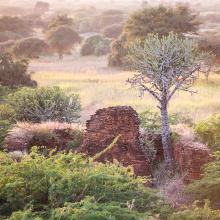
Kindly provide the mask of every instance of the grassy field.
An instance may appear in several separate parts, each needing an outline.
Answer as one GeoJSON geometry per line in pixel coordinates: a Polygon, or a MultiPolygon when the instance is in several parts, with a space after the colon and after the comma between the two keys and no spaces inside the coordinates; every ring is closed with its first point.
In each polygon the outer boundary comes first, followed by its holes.
{"type": "MultiPolygon", "coordinates": [[[[156,108],[156,101],[152,99],[148,94],[144,98],[140,98],[137,90],[129,88],[131,87],[125,81],[133,74],[129,72],[123,72],[103,74],[95,71],[93,72],[72,72],[74,73],[66,72],[39,72],[34,73],[33,78],[38,81],[39,86],[59,86],[64,89],[68,93],[79,93],[83,107],[83,121],[85,120],[99,108],[110,106],[123,105],[129,105],[135,108],[138,112],[142,112],[147,108],[156,108]]],[[[192,117],[195,121],[202,119],[215,112],[220,111],[220,75],[216,75],[212,74],[208,83],[202,78],[197,81],[193,88],[198,92],[193,95],[183,92],[178,92],[170,104],[170,112],[189,112],[192,117]]]]}

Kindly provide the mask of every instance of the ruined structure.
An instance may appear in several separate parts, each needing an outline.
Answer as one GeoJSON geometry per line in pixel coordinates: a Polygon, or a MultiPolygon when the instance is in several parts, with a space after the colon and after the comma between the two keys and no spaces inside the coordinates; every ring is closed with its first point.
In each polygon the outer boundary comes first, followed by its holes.
{"type": "MultiPolygon", "coordinates": [[[[86,124],[86,129],[80,151],[85,154],[91,156],[96,155],[108,147],[116,137],[120,134],[121,136],[117,143],[116,143],[112,149],[104,153],[97,161],[101,162],[118,160],[122,165],[127,166],[131,165],[133,167],[135,175],[140,176],[151,176],[150,165],[146,158],[144,153],[141,148],[139,128],[139,121],[137,113],[131,107],[123,106],[119,106],[117,107],[113,107],[101,109],[96,112],[86,124]]],[[[185,177],[185,182],[187,183],[200,178],[203,166],[211,160],[210,152],[208,148],[200,143],[196,143],[192,141],[185,143],[182,140],[177,143],[174,143],[173,150],[174,160],[180,171],[185,177]]],[[[155,146],[157,150],[156,162],[163,160],[163,154],[162,143],[160,135],[155,136],[150,136],[146,139],[155,140],[155,146]]]]}
{"type": "Polygon", "coordinates": [[[119,140],[111,150],[107,152],[98,159],[98,161],[103,162],[116,160],[120,162],[122,165],[127,166],[131,165],[134,169],[134,173],[138,176],[145,176],[150,175],[149,166],[141,149],[139,139],[139,121],[138,116],[135,110],[130,107],[124,106],[120,106],[116,107],[113,107],[101,109],[96,112],[86,124],[86,130],[83,141],[80,151],[86,154],[86,155],[93,156],[102,151],[109,145],[110,145],[116,136],[121,135],[119,140]]]}

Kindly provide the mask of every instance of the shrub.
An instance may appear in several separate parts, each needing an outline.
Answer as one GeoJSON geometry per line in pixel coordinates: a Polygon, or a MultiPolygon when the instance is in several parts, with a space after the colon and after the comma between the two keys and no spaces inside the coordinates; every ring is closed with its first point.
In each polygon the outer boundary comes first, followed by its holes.
{"type": "Polygon", "coordinates": [[[220,210],[212,210],[208,201],[205,202],[207,203],[203,206],[205,207],[197,207],[196,204],[194,205],[192,209],[188,209],[181,211],[178,212],[173,214],[170,218],[170,220],[216,220],[220,219],[220,210]]]}
{"type": "Polygon", "coordinates": [[[18,34],[10,31],[3,31],[5,32],[0,32],[0,42],[3,42],[11,40],[17,40],[21,38],[21,35],[18,34]]]}
{"type": "Polygon", "coordinates": [[[195,131],[201,141],[209,146],[212,150],[217,151],[215,150],[220,150],[220,115],[218,114],[214,114],[206,120],[201,121],[197,123],[195,127],[195,131]]]}
{"type": "Polygon", "coordinates": [[[81,108],[80,102],[79,100],[79,96],[74,94],[69,96],[64,93],[60,88],[56,87],[44,87],[40,88],[33,89],[29,88],[24,88],[14,93],[9,95],[9,102],[11,106],[15,109],[16,115],[16,119],[19,121],[27,121],[36,123],[48,121],[52,121],[67,122],[69,123],[74,122],[80,117],[79,115],[81,108]]]}
{"type": "Polygon", "coordinates": [[[104,39],[102,36],[98,35],[94,35],[94,36],[89,37],[84,43],[82,46],[81,51],[81,55],[84,56],[94,55],[99,56],[104,55],[110,52],[110,41],[108,39],[104,39]]]}
{"type": "Polygon", "coordinates": [[[95,163],[90,160],[86,160],[80,155],[71,153],[67,154],[63,154],[59,153],[47,158],[39,154],[34,150],[31,154],[24,157],[19,163],[11,159],[10,156],[4,153],[0,153],[0,211],[1,215],[9,216],[12,215],[15,220],[15,216],[22,217],[26,215],[33,219],[37,217],[44,219],[104,219],[128,219],[136,219],[135,215],[152,214],[161,213],[161,219],[165,220],[164,213],[169,211],[168,206],[162,205],[162,201],[158,196],[155,191],[143,185],[143,180],[139,178],[134,178],[128,169],[115,164],[105,164],[95,163]],[[28,211],[21,213],[26,208],[31,208],[32,212],[28,211]],[[109,218],[112,216],[116,218],[109,218]],[[12,214],[17,211],[19,212],[12,214]]]}
{"type": "Polygon", "coordinates": [[[16,17],[4,16],[0,18],[0,32],[3,32],[8,31],[13,32],[19,34],[23,36],[25,36],[29,35],[32,31],[32,30],[24,20],[18,17],[16,17]]]}
{"type": "Polygon", "coordinates": [[[7,53],[2,53],[4,54],[0,54],[0,84],[4,86],[7,86],[11,88],[15,88],[23,86],[30,86],[32,87],[37,85],[37,83],[35,81],[31,80],[31,78],[30,74],[27,74],[28,64],[27,60],[15,60],[11,55],[7,53]]]}
{"type": "Polygon", "coordinates": [[[107,26],[103,31],[103,36],[109,38],[115,38],[119,37],[122,32],[123,26],[123,24],[113,24],[115,25],[107,26]]]}
{"type": "Polygon", "coordinates": [[[37,38],[26,38],[28,39],[23,39],[21,40],[16,42],[16,43],[11,49],[12,54],[16,57],[28,58],[32,59],[33,58],[39,58],[39,56],[43,55],[47,55],[45,54],[49,53],[49,45],[42,40],[41,40],[37,38]]]}
{"type": "Polygon", "coordinates": [[[109,56],[108,61],[108,65],[111,67],[126,67],[126,65],[128,62],[126,57],[128,53],[127,47],[126,42],[127,44],[127,39],[126,35],[122,34],[123,35],[119,36],[120,37],[112,42],[111,50],[111,54],[109,56]]]}
{"type": "Polygon", "coordinates": [[[47,122],[39,124],[23,123],[19,123],[9,130],[7,137],[5,141],[5,148],[9,151],[15,151],[30,152],[32,147],[36,146],[40,149],[42,153],[48,155],[49,151],[53,150],[54,152],[63,151],[67,152],[71,150],[74,151],[81,145],[83,132],[81,127],[74,124],[70,124],[54,122],[47,122]]]}
{"type": "MultiPolygon", "coordinates": [[[[151,108],[140,114],[140,122],[141,122],[140,126],[147,131],[152,132],[160,132],[161,128],[161,117],[159,113],[160,112],[152,111],[151,108]]],[[[184,124],[191,125],[193,124],[192,120],[188,114],[184,113],[172,113],[174,114],[170,114],[169,119],[171,125],[184,124]]]]}
{"type": "Polygon", "coordinates": [[[220,199],[219,195],[220,189],[220,153],[218,152],[214,154],[215,161],[214,161],[210,163],[205,166],[204,171],[203,178],[200,180],[195,181],[187,187],[187,192],[191,194],[194,198],[194,199],[202,201],[202,200],[206,199],[210,200],[212,207],[219,208],[220,208],[220,199]]]}

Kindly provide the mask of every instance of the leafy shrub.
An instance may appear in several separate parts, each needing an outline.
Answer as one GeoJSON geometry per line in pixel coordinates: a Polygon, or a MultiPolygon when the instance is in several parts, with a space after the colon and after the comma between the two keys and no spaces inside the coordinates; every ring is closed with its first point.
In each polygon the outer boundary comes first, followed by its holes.
{"type": "Polygon", "coordinates": [[[81,127],[75,124],[70,124],[54,122],[48,122],[44,123],[38,124],[23,123],[19,123],[12,128],[8,133],[7,137],[5,141],[5,146],[8,151],[18,151],[29,152],[33,146],[37,146],[46,156],[52,149],[54,152],[61,151],[67,151],[74,150],[81,145],[83,132],[81,127]]]}
{"type": "Polygon", "coordinates": [[[215,151],[218,150],[220,150],[220,115],[218,114],[214,114],[206,120],[201,121],[197,123],[195,127],[195,131],[198,136],[201,140],[201,141],[205,143],[215,151]]]}
{"type": "MultiPolygon", "coordinates": [[[[144,112],[140,114],[140,119],[141,123],[140,126],[144,129],[151,132],[160,132],[161,126],[161,117],[159,113],[160,112],[153,111],[150,109],[149,109],[144,112]]],[[[171,125],[184,124],[191,125],[193,124],[192,120],[188,114],[182,113],[172,113],[174,114],[170,114],[169,118],[170,122],[171,125]]]]}
{"type": "Polygon", "coordinates": [[[18,34],[10,31],[3,31],[5,32],[0,32],[0,42],[3,42],[11,40],[17,40],[21,38],[21,35],[18,34]]]}
{"type": "Polygon", "coordinates": [[[15,60],[11,55],[7,53],[2,53],[4,54],[0,54],[0,84],[4,86],[7,86],[11,88],[15,88],[23,86],[31,86],[33,87],[37,85],[37,84],[35,81],[31,80],[31,75],[29,74],[27,74],[28,64],[27,60],[15,60]]]}
{"type": "Polygon", "coordinates": [[[208,203],[207,200],[204,206],[205,207],[197,207],[196,204],[194,205],[192,209],[188,209],[181,211],[178,212],[173,214],[170,218],[170,220],[216,220],[220,219],[220,210],[212,210],[210,207],[209,201],[208,203]]]}
{"type": "Polygon", "coordinates": [[[203,178],[200,180],[195,181],[187,187],[187,191],[197,200],[202,200],[206,199],[210,200],[212,207],[215,207],[220,208],[220,199],[219,195],[220,189],[220,153],[217,151],[214,155],[215,159],[216,160],[210,163],[205,166],[204,171],[203,178]]]}
{"type": "Polygon", "coordinates": [[[40,88],[33,89],[29,88],[24,88],[14,93],[9,95],[9,102],[11,106],[15,109],[16,115],[16,119],[19,121],[27,121],[36,123],[48,121],[70,122],[74,122],[80,117],[79,115],[81,108],[80,102],[79,100],[79,96],[74,94],[69,96],[66,95],[62,90],[57,87],[44,87],[40,88]]]}
{"type": "Polygon", "coordinates": [[[122,32],[123,26],[123,24],[113,24],[115,25],[107,26],[103,31],[103,36],[109,38],[115,38],[119,37],[122,32]]]}
{"type": "Polygon", "coordinates": [[[112,44],[111,49],[111,53],[108,59],[108,65],[111,67],[126,67],[126,65],[128,62],[126,58],[127,54],[128,54],[127,45],[127,38],[125,34],[122,34],[119,38],[113,41],[112,44]]]}
{"type": "Polygon", "coordinates": [[[39,56],[43,55],[47,55],[45,54],[49,53],[49,45],[42,40],[41,40],[37,38],[26,38],[28,39],[23,39],[17,42],[16,43],[11,49],[12,54],[16,57],[31,58],[39,58],[39,56]]]}
{"type": "Polygon", "coordinates": [[[168,206],[162,205],[162,201],[158,196],[155,191],[143,185],[143,179],[135,178],[128,172],[129,168],[124,168],[116,164],[105,164],[95,163],[90,160],[86,160],[80,155],[71,153],[67,154],[63,154],[59,153],[47,158],[39,154],[34,150],[31,154],[26,156],[18,163],[12,160],[9,155],[0,152],[0,211],[1,215],[8,216],[17,211],[22,211],[26,208],[30,207],[33,212],[17,213],[12,214],[14,220],[16,215],[22,219],[25,215],[30,216],[30,220],[34,217],[40,217],[44,219],[102,219],[103,215],[107,219],[137,219],[134,214],[145,214],[149,215],[161,212],[161,219],[167,219],[162,215],[169,211],[168,206]],[[88,201],[87,197],[93,197],[88,201]],[[129,210],[128,211],[128,207],[133,207],[129,210]],[[116,218],[109,218],[112,216],[116,218]]]}
{"type": "Polygon", "coordinates": [[[92,36],[87,39],[82,46],[81,51],[81,55],[84,56],[94,55],[99,56],[104,55],[110,52],[110,41],[107,39],[106,39],[99,35],[94,35],[96,36],[92,36]]]}

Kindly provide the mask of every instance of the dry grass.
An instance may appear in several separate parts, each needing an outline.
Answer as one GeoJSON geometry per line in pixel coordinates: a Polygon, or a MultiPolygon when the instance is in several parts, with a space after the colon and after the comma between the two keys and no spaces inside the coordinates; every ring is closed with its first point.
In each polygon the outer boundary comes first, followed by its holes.
{"type": "MultiPolygon", "coordinates": [[[[33,75],[33,78],[38,81],[40,86],[51,86],[58,85],[69,93],[79,93],[81,98],[82,104],[85,110],[91,109],[93,111],[100,107],[120,105],[130,105],[140,112],[149,107],[156,108],[156,103],[148,94],[143,98],[139,98],[138,91],[130,88],[130,86],[125,81],[133,74],[128,72],[122,72],[110,74],[100,74],[95,72],[77,73],[47,72],[39,72],[33,75]]],[[[214,112],[219,111],[220,107],[220,75],[212,75],[208,84],[202,79],[198,80],[194,87],[199,92],[192,96],[188,93],[182,92],[177,93],[170,105],[170,112],[190,112],[194,120],[203,118],[214,112]]]]}

